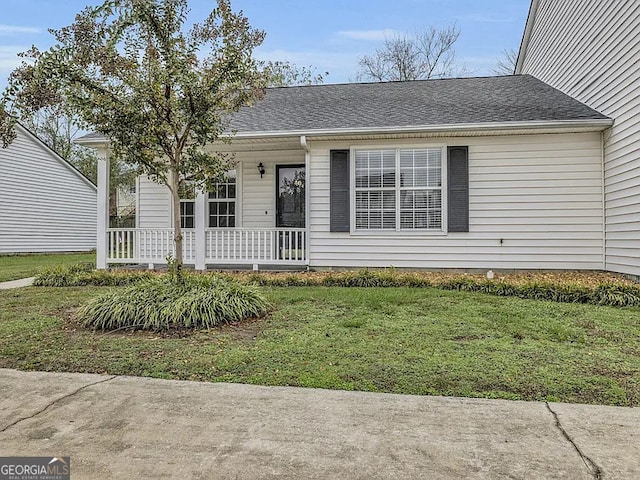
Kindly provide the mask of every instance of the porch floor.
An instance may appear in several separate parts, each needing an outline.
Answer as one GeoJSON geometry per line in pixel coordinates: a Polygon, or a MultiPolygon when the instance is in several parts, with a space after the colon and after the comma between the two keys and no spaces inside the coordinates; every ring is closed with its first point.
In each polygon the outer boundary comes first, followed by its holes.
{"type": "MultiPolygon", "coordinates": [[[[265,264],[260,264],[258,271],[283,272],[300,272],[309,270],[307,265],[265,264]]],[[[230,272],[237,271],[253,271],[253,264],[207,264],[205,272],[211,272],[226,271],[230,272]]],[[[137,264],[133,265],[115,264],[109,266],[109,270],[149,270],[148,264],[137,264]]],[[[168,269],[166,264],[154,264],[153,271],[165,272],[168,269]]],[[[185,270],[194,271],[194,266],[186,264],[182,266],[185,270]]]]}

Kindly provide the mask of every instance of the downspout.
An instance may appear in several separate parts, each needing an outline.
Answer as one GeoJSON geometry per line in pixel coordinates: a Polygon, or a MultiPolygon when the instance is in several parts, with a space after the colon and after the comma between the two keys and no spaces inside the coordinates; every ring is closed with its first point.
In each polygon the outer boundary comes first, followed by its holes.
{"type": "Polygon", "coordinates": [[[607,272],[607,261],[606,240],[607,242],[606,233],[606,229],[607,225],[606,221],[607,217],[606,212],[606,204],[605,181],[605,131],[601,131],[601,178],[602,200],[602,270],[607,272]]]}
{"type": "Polygon", "coordinates": [[[305,151],[305,260],[308,271],[310,262],[310,253],[309,249],[310,241],[310,188],[310,149],[305,135],[300,136],[300,143],[305,151]]]}
{"type": "Polygon", "coordinates": [[[138,175],[135,179],[136,199],[135,197],[136,207],[135,213],[136,211],[135,220],[135,226],[137,229],[140,228],[140,216],[138,212],[140,212],[140,176],[138,175]]]}

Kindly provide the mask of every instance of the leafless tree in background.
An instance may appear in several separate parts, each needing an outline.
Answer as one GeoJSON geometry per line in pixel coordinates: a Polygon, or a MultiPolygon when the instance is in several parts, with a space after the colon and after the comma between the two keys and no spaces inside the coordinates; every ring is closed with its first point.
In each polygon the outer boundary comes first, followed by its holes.
{"type": "Polygon", "coordinates": [[[377,49],[373,55],[366,55],[360,58],[359,63],[360,69],[357,80],[382,81],[401,81],[462,76],[467,73],[467,69],[456,62],[454,46],[460,35],[460,31],[456,24],[438,29],[434,27],[429,27],[413,35],[396,35],[385,39],[381,48],[377,49]]]}
{"type": "Polygon", "coordinates": [[[504,49],[502,53],[502,58],[499,59],[496,65],[492,70],[493,73],[497,75],[513,75],[515,72],[516,62],[517,64],[518,53],[513,49],[504,49]]]}

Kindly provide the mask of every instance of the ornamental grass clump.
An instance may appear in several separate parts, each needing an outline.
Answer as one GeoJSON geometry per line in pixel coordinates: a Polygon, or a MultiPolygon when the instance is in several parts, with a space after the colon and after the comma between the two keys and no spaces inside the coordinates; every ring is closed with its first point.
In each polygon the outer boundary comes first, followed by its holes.
{"type": "Polygon", "coordinates": [[[634,306],[640,306],[640,286],[632,285],[621,285],[610,283],[605,283],[599,285],[595,290],[593,294],[593,303],[600,305],[605,305],[621,307],[634,306]]]}
{"type": "Polygon", "coordinates": [[[89,285],[96,286],[117,286],[130,285],[153,277],[154,273],[147,271],[119,271],[95,270],[94,264],[90,263],[77,263],[79,264],[55,266],[44,270],[35,278],[34,286],[45,287],[66,287],[85,286],[89,285]]]}
{"type": "Polygon", "coordinates": [[[55,266],[45,269],[39,273],[34,281],[34,286],[46,286],[59,287],[75,285],[78,283],[78,278],[84,277],[90,274],[95,268],[92,263],[78,263],[70,265],[61,265],[55,266]]]}
{"type": "Polygon", "coordinates": [[[183,274],[180,282],[173,281],[167,276],[154,278],[121,288],[110,291],[95,298],[78,310],[77,318],[84,326],[96,330],[117,330],[122,329],[163,331],[177,329],[207,329],[221,324],[233,322],[265,314],[268,308],[268,303],[255,287],[240,284],[235,281],[214,276],[183,274]]]}
{"type": "Polygon", "coordinates": [[[527,273],[506,275],[494,280],[489,280],[482,275],[429,272],[404,272],[390,269],[363,269],[355,271],[333,272],[313,272],[280,274],[276,273],[253,273],[248,275],[236,274],[239,281],[262,286],[281,287],[307,286],[342,287],[391,287],[432,288],[489,294],[498,296],[569,303],[579,303],[619,307],[640,307],[640,285],[632,281],[610,274],[581,272],[557,273],[527,273]]]}

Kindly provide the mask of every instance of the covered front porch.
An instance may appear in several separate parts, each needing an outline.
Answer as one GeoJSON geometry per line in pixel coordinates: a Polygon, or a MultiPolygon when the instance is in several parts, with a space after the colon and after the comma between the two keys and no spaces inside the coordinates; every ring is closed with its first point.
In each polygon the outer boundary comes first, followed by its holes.
{"type": "MultiPolygon", "coordinates": [[[[197,271],[212,268],[233,268],[294,267],[303,268],[309,264],[309,240],[307,218],[309,200],[306,182],[309,160],[308,153],[298,144],[281,144],[258,150],[251,143],[236,145],[236,168],[211,192],[192,191],[181,194],[181,228],[183,235],[183,264],[193,266],[197,271]]],[[[170,195],[167,188],[144,177],[138,178],[136,186],[136,228],[109,228],[108,204],[109,200],[109,164],[108,151],[102,151],[98,172],[98,227],[97,268],[104,269],[114,265],[132,264],[152,267],[167,263],[167,258],[176,257],[170,195]]]]}

